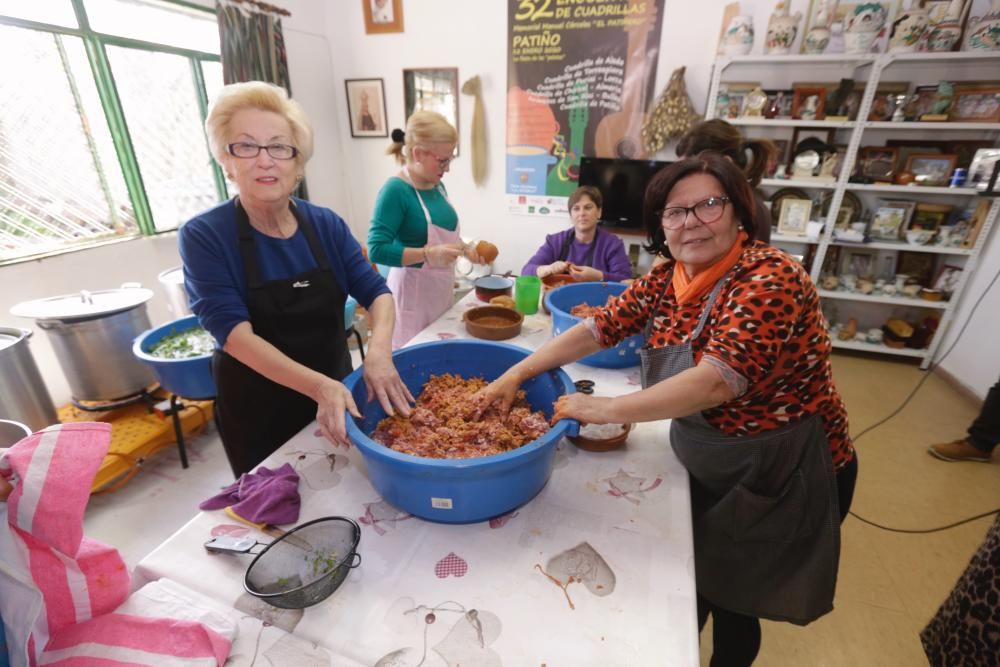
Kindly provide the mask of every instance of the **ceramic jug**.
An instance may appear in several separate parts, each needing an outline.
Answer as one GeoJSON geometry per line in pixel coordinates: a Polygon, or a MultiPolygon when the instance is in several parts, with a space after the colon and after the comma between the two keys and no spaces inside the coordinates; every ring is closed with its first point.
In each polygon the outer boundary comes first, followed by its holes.
{"type": "Polygon", "coordinates": [[[830,42],[831,36],[831,24],[838,0],[820,0],[818,9],[811,26],[804,39],[803,46],[803,51],[808,54],[821,54],[825,52],[830,42]]]}
{"type": "Polygon", "coordinates": [[[1000,50],[1000,0],[993,0],[990,10],[985,16],[969,18],[963,50],[986,50],[991,51],[1000,50]]]}
{"type": "Polygon", "coordinates": [[[849,54],[863,54],[869,51],[885,22],[887,13],[884,5],[880,2],[867,2],[856,5],[849,19],[845,40],[845,52],[849,54]]]}
{"type": "Polygon", "coordinates": [[[927,10],[922,7],[922,1],[913,0],[909,9],[904,11],[893,23],[889,44],[889,52],[899,53],[916,51],[919,44],[928,28],[930,21],[927,10]]]}
{"type": "Polygon", "coordinates": [[[944,52],[951,51],[961,38],[962,30],[961,22],[965,0],[952,0],[943,14],[936,10],[931,10],[931,24],[927,39],[926,50],[934,52],[944,52]]]}
{"type": "Polygon", "coordinates": [[[752,17],[747,15],[733,17],[726,29],[720,47],[721,55],[736,56],[749,54],[754,40],[754,33],[752,17]]]}
{"type": "Polygon", "coordinates": [[[798,12],[794,15],[789,15],[788,5],[783,1],[777,4],[774,12],[770,18],[765,45],[765,54],[782,55],[788,54],[797,34],[798,26],[802,14],[798,12]]]}

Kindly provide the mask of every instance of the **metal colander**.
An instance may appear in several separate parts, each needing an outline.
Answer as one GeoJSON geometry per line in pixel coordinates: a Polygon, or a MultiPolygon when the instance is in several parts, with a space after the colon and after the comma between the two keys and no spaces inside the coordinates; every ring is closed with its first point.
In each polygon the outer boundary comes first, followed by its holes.
{"type": "Polygon", "coordinates": [[[361,558],[356,550],[360,539],[360,527],[353,520],[343,517],[325,517],[302,524],[273,542],[257,555],[248,568],[244,580],[244,589],[252,595],[274,606],[289,609],[301,609],[318,603],[333,593],[342,583],[351,569],[360,564],[361,558]]]}

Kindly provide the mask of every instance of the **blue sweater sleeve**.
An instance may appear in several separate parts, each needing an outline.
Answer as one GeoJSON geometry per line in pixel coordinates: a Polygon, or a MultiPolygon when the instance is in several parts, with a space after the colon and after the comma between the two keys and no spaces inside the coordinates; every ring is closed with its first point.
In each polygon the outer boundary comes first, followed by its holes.
{"type": "MultiPolygon", "coordinates": [[[[524,266],[521,271],[521,275],[528,275],[533,276],[537,275],[537,270],[539,266],[551,264],[557,260],[560,252],[563,241],[563,236],[566,232],[547,235],[544,243],[524,266]]],[[[573,233],[572,228],[568,232],[573,233]]]]}

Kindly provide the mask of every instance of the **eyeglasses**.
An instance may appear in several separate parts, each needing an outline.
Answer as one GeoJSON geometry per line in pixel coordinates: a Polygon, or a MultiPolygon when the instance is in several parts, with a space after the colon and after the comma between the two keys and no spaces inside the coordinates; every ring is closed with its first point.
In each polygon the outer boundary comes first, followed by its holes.
{"type": "Polygon", "coordinates": [[[709,197],[689,207],[677,206],[665,208],[661,213],[661,223],[664,229],[671,230],[677,230],[684,226],[689,213],[693,213],[696,219],[705,224],[713,224],[722,218],[726,204],[730,201],[728,197],[709,197]]]}
{"type": "Polygon", "coordinates": [[[440,158],[436,155],[428,148],[420,146],[437,161],[441,169],[448,168],[451,163],[457,156],[453,155],[449,157],[444,159],[440,158]]]}
{"type": "Polygon", "coordinates": [[[265,150],[272,158],[280,160],[287,160],[295,158],[298,153],[298,149],[291,145],[275,143],[264,146],[249,142],[239,142],[226,145],[226,150],[229,154],[239,158],[254,158],[258,156],[261,150],[265,150]]]}

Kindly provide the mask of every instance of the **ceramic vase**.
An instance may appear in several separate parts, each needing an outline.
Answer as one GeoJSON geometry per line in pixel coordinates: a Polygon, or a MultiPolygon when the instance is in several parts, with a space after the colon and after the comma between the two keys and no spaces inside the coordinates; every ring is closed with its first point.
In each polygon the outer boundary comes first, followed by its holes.
{"type": "Polygon", "coordinates": [[[889,44],[889,52],[898,53],[915,52],[930,24],[929,13],[914,0],[909,9],[903,12],[901,16],[893,22],[889,44]]]}
{"type": "Polygon", "coordinates": [[[754,39],[752,16],[742,15],[733,17],[726,29],[720,49],[720,54],[731,56],[749,55],[754,39]]]}
{"type": "Polygon", "coordinates": [[[985,16],[970,18],[966,34],[963,50],[982,50],[991,51],[1000,50],[1000,0],[993,0],[990,10],[985,16]]]}
{"type": "Polygon", "coordinates": [[[779,1],[769,21],[765,46],[765,53],[775,55],[783,55],[788,54],[795,39],[801,17],[801,12],[789,16],[787,4],[779,1]]]}
{"type": "Polygon", "coordinates": [[[806,54],[822,54],[827,50],[832,34],[831,23],[837,4],[837,0],[820,0],[819,6],[810,28],[804,37],[803,50],[806,54]]]}
{"type": "Polygon", "coordinates": [[[934,52],[948,52],[952,50],[961,36],[961,25],[956,21],[946,21],[932,27],[928,36],[927,43],[927,50],[934,52]]]}
{"type": "Polygon", "coordinates": [[[878,33],[884,25],[887,13],[884,5],[880,2],[867,2],[856,5],[849,19],[847,30],[848,33],[878,33]]]}
{"type": "Polygon", "coordinates": [[[847,32],[844,36],[844,52],[847,54],[857,55],[869,53],[870,50],[878,34],[877,32],[847,32]]]}

